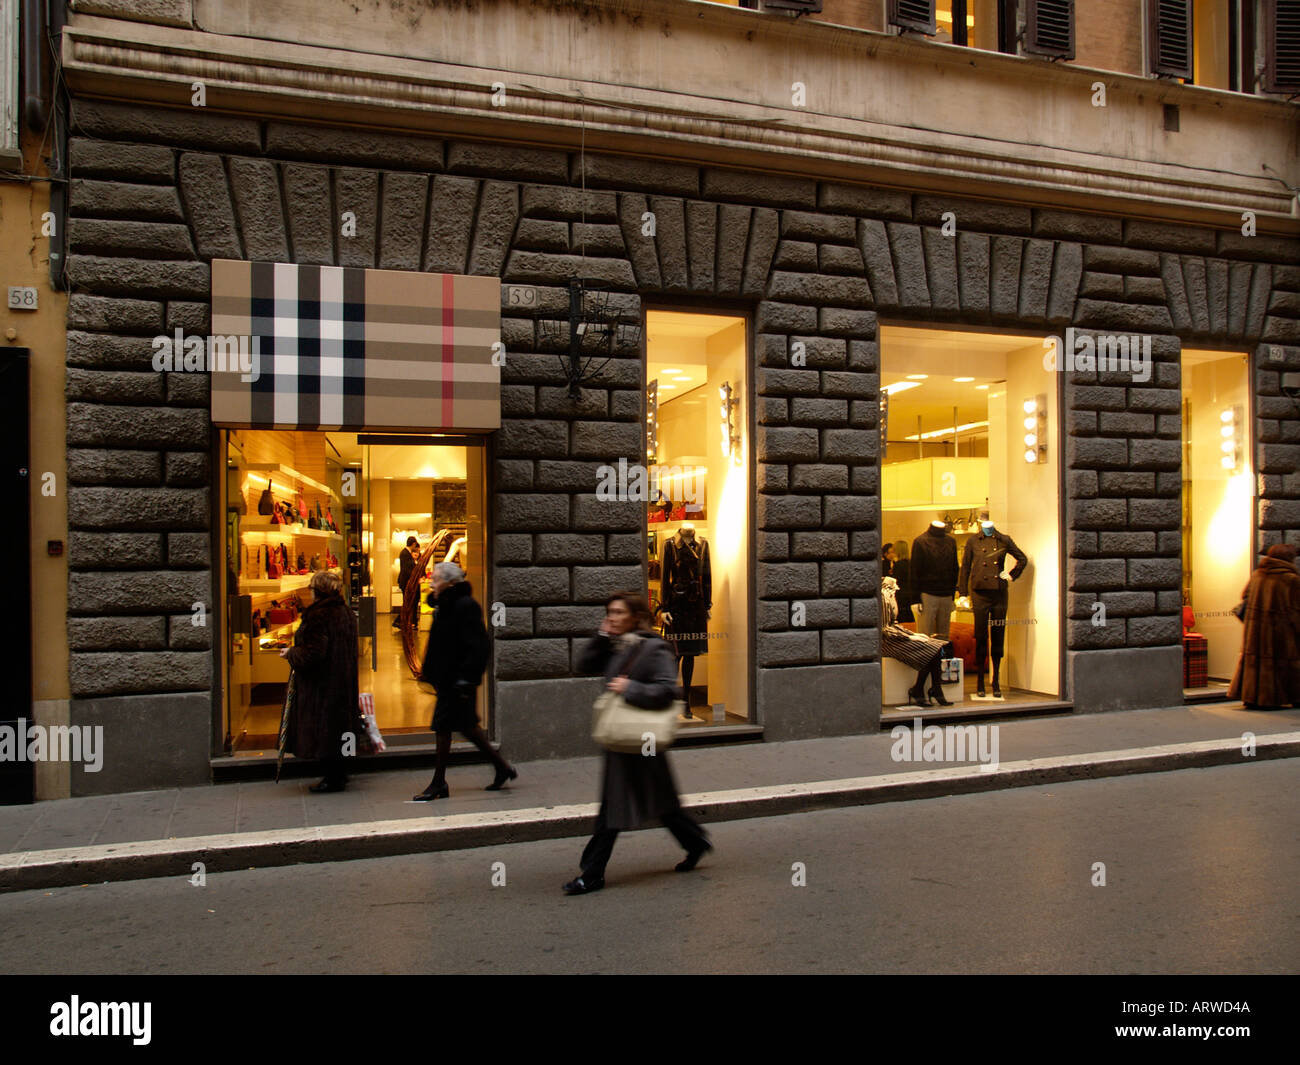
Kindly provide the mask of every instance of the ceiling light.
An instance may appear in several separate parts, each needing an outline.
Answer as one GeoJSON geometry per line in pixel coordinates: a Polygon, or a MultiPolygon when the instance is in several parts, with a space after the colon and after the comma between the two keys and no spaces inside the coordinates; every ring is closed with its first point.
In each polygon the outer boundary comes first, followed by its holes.
{"type": "Polygon", "coordinates": [[[677,368],[668,368],[661,371],[665,374],[679,374],[683,371],[677,368]]]}
{"type": "Polygon", "coordinates": [[[974,377],[954,377],[954,383],[969,383],[974,381],[974,377]]]}
{"type": "Polygon", "coordinates": [[[915,380],[919,381],[928,379],[928,375],[924,374],[915,374],[911,375],[907,375],[907,380],[915,380]]]}
{"type": "Polygon", "coordinates": [[[977,390],[988,390],[990,386],[987,384],[983,384],[979,385],[975,385],[977,390]]]}
{"type": "Polygon", "coordinates": [[[919,386],[918,382],[908,381],[902,381],[884,386],[881,390],[890,396],[919,386]]]}

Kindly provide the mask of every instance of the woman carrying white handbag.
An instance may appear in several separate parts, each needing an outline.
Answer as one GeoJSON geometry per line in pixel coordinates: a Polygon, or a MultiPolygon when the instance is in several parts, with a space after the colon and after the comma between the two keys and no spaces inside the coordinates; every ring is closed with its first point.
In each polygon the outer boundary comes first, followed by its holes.
{"type": "Polygon", "coordinates": [[[605,748],[601,803],[593,836],[581,855],[581,875],[562,886],[567,895],[585,894],[604,887],[604,872],[619,831],[641,827],[647,821],[660,819],[686,851],[686,857],[675,869],[689,872],[712,846],[700,825],[682,810],[666,752],[661,748],[662,720],[677,698],[677,662],[668,644],[650,629],[650,608],[639,595],[617,592],[606,601],[606,615],[598,632],[584,650],[578,666],[584,673],[604,673],[607,691],[598,702],[597,737],[609,732],[600,719],[611,713],[626,713],[628,706],[646,712],[646,729],[656,740],[633,751],[605,748]]]}

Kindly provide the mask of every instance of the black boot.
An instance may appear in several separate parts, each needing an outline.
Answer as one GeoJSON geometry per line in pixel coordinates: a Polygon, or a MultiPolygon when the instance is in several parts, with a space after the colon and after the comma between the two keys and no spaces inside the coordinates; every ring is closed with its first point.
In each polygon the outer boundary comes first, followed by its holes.
{"type": "Polygon", "coordinates": [[[942,690],[942,681],[940,659],[936,658],[930,669],[930,685],[929,694],[939,706],[951,706],[952,702],[946,699],[942,690]]]}
{"type": "Polygon", "coordinates": [[[909,690],[908,694],[911,705],[923,708],[929,705],[925,695],[923,682],[919,682],[909,690]]]}
{"type": "Polygon", "coordinates": [[[985,683],[985,677],[982,672],[977,675],[977,689],[975,695],[979,698],[986,698],[985,683]]]}

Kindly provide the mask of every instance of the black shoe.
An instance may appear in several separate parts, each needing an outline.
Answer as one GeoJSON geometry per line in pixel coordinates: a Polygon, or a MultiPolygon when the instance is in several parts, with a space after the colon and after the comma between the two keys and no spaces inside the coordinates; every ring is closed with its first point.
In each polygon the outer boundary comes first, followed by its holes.
{"type": "Polygon", "coordinates": [[[953,705],[951,701],[947,700],[944,696],[941,687],[932,687],[929,691],[929,696],[933,698],[939,706],[949,706],[953,705]]]}
{"type": "Polygon", "coordinates": [[[563,885],[563,890],[566,895],[579,895],[597,891],[604,887],[604,877],[593,877],[582,875],[563,885]]]}
{"type": "Polygon", "coordinates": [[[712,845],[706,844],[700,849],[687,851],[687,857],[680,862],[675,867],[675,871],[684,872],[693,870],[702,856],[707,853],[713,850],[712,845]]]}
{"type": "Polygon", "coordinates": [[[924,692],[923,686],[918,685],[908,691],[908,696],[910,700],[910,705],[924,708],[929,705],[924,692]]]}
{"type": "Polygon", "coordinates": [[[431,783],[423,792],[413,797],[413,801],[422,802],[449,797],[449,787],[445,782],[440,786],[436,787],[431,783]]]}
{"type": "Polygon", "coordinates": [[[517,770],[513,767],[509,767],[505,772],[498,771],[495,776],[493,783],[486,786],[484,790],[493,791],[502,790],[505,783],[509,780],[515,780],[518,776],[517,770]]]}
{"type": "Polygon", "coordinates": [[[346,786],[345,783],[324,779],[316,784],[309,787],[309,791],[316,793],[330,793],[344,791],[346,786]]]}
{"type": "Polygon", "coordinates": [[[1002,698],[1002,693],[998,681],[992,681],[992,694],[994,698],[1002,698]]]}
{"type": "Polygon", "coordinates": [[[975,698],[987,698],[986,691],[981,685],[975,692],[975,698]]]}

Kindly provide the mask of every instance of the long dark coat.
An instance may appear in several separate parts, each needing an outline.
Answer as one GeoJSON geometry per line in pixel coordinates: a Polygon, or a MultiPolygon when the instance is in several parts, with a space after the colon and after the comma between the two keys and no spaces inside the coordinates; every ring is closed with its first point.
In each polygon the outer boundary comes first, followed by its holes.
{"type": "Polygon", "coordinates": [[[1242,594],[1246,601],[1242,654],[1227,696],[1257,706],[1277,707],[1300,703],[1300,573],[1295,564],[1275,558],[1264,558],[1242,594]]]}
{"type": "MultiPolygon", "coordinates": [[[[681,808],[666,750],[648,758],[642,754],[605,751],[601,799],[607,827],[614,829],[633,829],[681,808]]],[[[603,673],[606,681],[627,672],[629,683],[623,697],[629,704],[651,710],[664,710],[678,697],[676,657],[666,642],[653,633],[645,632],[637,635],[644,644],[628,672],[625,667],[636,648],[626,648],[621,639],[598,635],[584,649],[579,661],[581,671],[588,674],[603,673]]]]}
{"type": "Polygon", "coordinates": [[[438,693],[431,727],[436,731],[462,731],[478,725],[475,690],[481,682],[489,657],[489,643],[481,607],[472,596],[472,587],[468,581],[460,581],[445,588],[437,598],[430,594],[428,602],[435,608],[421,673],[422,679],[432,684],[438,693]]]}
{"type": "Polygon", "coordinates": [[[296,700],[287,735],[287,750],[299,758],[318,759],[343,753],[343,733],[352,732],[357,738],[364,734],[358,702],[357,631],[354,613],[339,595],[321,597],[304,610],[294,643],[286,657],[296,675],[296,700]]]}

